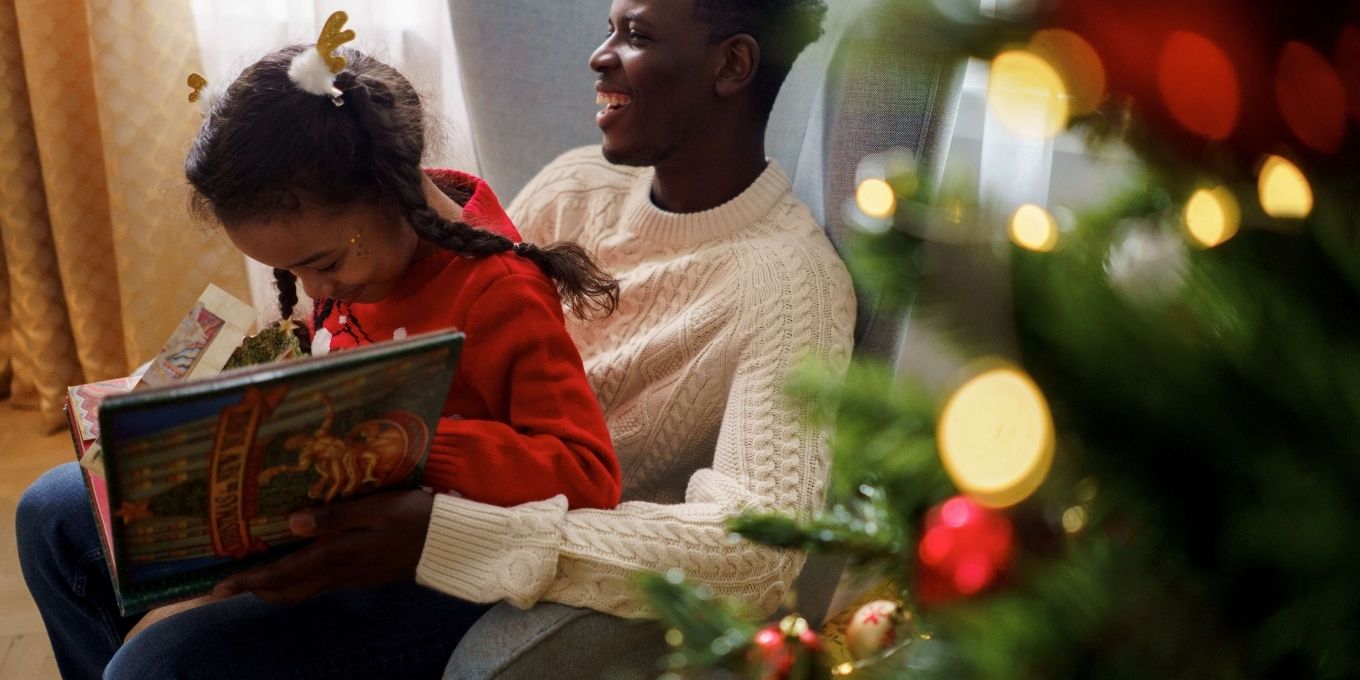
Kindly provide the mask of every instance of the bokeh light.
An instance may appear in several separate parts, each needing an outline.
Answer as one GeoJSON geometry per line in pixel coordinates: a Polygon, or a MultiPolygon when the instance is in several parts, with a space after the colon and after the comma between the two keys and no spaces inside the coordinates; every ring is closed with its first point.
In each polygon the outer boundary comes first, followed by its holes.
{"type": "Polygon", "coordinates": [[[972,377],[950,397],[941,412],[937,426],[937,440],[942,463],[955,485],[980,504],[991,507],[1005,507],[1023,501],[1042,484],[1052,464],[1054,447],[1054,427],[1046,400],[1036,384],[1025,373],[1011,366],[998,366],[972,377]]]}
{"type": "Polygon", "coordinates": [[[1158,88],[1165,104],[1175,120],[1192,133],[1214,140],[1225,140],[1236,127],[1241,107],[1241,95],[1236,71],[1226,55],[1217,45],[1200,35],[1184,31],[1176,31],[1171,34],[1162,49],[1158,67],[1158,88]]]}
{"type": "Polygon", "coordinates": [[[1012,216],[1009,227],[1009,234],[1012,241],[1021,247],[1038,252],[1051,252],[1056,246],[1059,239],[1058,225],[1054,217],[1043,208],[1032,204],[1026,204],[1019,207],[1012,216]]]}
{"type": "Polygon", "coordinates": [[[928,511],[924,520],[924,532],[917,551],[920,566],[917,593],[923,603],[938,604],[963,596],[974,594],[986,588],[1009,566],[1014,554],[1014,530],[1009,520],[999,511],[981,506],[975,500],[965,496],[954,496],[928,511]]]}
{"type": "Polygon", "coordinates": [[[1080,115],[1092,112],[1098,107],[1105,94],[1106,76],[1103,65],[1095,49],[1083,38],[1070,30],[1049,28],[1037,31],[1031,39],[1028,49],[1045,60],[1057,70],[1063,81],[1069,97],[1068,107],[1070,115],[1080,115]]]}
{"type": "Polygon", "coordinates": [[[1337,70],[1347,96],[1352,116],[1360,122],[1360,29],[1353,25],[1347,25],[1340,32],[1335,52],[1335,62],[1337,70]]]}
{"type": "Polygon", "coordinates": [[[1313,206],[1313,196],[1310,184],[1300,169],[1289,161],[1279,156],[1272,155],[1267,157],[1261,169],[1258,181],[1259,200],[1266,214],[1272,217],[1290,219],[1306,217],[1311,211],[1313,206]]]}
{"type": "Polygon", "coordinates": [[[1240,225],[1240,210],[1236,200],[1230,191],[1223,187],[1215,187],[1211,189],[1202,189],[1195,191],[1185,205],[1182,216],[1184,225],[1192,241],[1205,248],[1210,248],[1227,241],[1235,235],[1240,225]]]}
{"type": "Polygon", "coordinates": [[[1073,506],[1066,509],[1063,513],[1061,519],[1061,523],[1065,531],[1070,534],[1075,534],[1080,532],[1086,527],[1088,520],[1088,512],[1081,506],[1073,506]]]}
{"type": "Polygon", "coordinates": [[[857,207],[866,215],[875,219],[887,219],[895,214],[896,206],[896,197],[893,188],[885,180],[878,178],[869,178],[860,183],[855,194],[857,207]]]}
{"type": "Polygon", "coordinates": [[[988,87],[988,104],[997,119],[1013,133],[1021,137],[1042,139],[1051,138],[1066,127],[1070,113],[1067,93],[1063,80],[1056,69],[1043,58],[1028,50],[1010,50],[997,55],[991,63],[988,87]]]}
{"type": "Polygon", "coordinates": [[[1307,146],[1325,153],[1332,153],[1339,147],[1345,132],[1347,118],[1346,93],[1340,78],[1324,56],[1308,45],[1295,41],[1285,43],[1281,52],[1276,70],[1275,87],[1276,100],[1286,124],[1296,137],[1307,146]]]}

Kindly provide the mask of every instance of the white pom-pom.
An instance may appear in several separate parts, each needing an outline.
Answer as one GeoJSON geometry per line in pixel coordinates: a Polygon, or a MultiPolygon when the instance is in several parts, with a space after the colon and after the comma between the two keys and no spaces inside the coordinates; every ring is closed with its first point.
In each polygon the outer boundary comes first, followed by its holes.
{"type": "Polygon", "coordinates": [[[326,328],[320,328],[315,333],[312,339],[311,348],[311,352],[313,356],[320,356],[329,354],[332,335],[326,328]]]}
{"type": "Polygon", "coordinates": [[[394,331],[393,338],[395,340],[401,340],[406,338],[408,334],[406,329],[403,327],[399,327],[394,331]]]}
{"type": "Polygon", "coordinates": [[[201,92],[195,103],[196,103],[202,116],[207,117],[224,92],[223,88],[212,85],[208,85],[201,92]]]}
{"type": "Polygon", "coordinates": [[[307,49],[295,56],[290,65],[288,73],[290,79],[305,91],[313,94],[337,98],[341,96],[342,92],[334,86],[335,74],[331,72],[328,66],[315,49],[307,49]]]}

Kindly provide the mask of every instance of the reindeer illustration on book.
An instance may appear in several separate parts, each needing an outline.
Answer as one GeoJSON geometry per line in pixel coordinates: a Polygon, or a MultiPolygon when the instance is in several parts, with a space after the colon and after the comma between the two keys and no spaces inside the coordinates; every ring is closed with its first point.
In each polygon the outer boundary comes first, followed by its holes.
{"type": "Polygon", "coordinates": [[[317,476],[306,492],[310,498],[328,502],[374,489],[409,472],[411,467],[407,463],[409,443],[406,432],[394,422],[382,419],[364,421],[341,438],[332,433],[335,422],[335,409],[330,397],[322,393],[316,393],[316,397],[324,404],[327,414],[315,431],[292,434],[284,442],[284,447],[297,453],[296,464],[270,466],[259,473],[258,484],[262,488],[280,474],[313,471],[317,476]]]}

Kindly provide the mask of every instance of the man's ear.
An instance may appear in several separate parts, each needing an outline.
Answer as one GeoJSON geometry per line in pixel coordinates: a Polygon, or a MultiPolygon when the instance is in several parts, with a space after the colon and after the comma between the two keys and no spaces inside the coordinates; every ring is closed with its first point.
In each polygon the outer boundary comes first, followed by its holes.
{"type": "Polygon", "coordinates": [[[716,94],[721,97],[727,97],[735,95],[749,87],[756,73],[760,59],[760,48],[755,39],[747,34],[737,34],[726,39],[718,46],[721,60],[715,83],[716,94]]]}

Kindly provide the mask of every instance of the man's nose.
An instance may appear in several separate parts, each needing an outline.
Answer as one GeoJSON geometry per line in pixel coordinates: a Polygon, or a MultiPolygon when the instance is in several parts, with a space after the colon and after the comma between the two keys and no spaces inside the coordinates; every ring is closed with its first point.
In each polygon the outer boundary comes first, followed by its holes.
{"type": "Polygon", "coordinates": [[[591,55],[588,62],[589,67],[594,71],[601,72],[618,66],[618,59],[612,47],[611,42],[614,36],[609,36],[591,55]]]}

